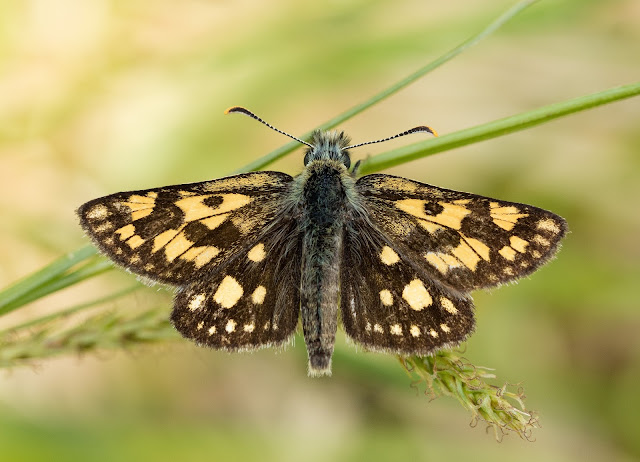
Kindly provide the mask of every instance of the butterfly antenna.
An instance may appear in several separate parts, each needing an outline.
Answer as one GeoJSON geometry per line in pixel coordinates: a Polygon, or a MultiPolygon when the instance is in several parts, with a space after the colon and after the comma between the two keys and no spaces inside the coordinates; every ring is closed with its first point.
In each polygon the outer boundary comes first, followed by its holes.
{"type": "Polygon", "coordinates": [[[395,135],[390,137],[372,141],[360,143],[355,145],[348,146],[342,149],[349,149],[359,147],[365,145],[374,144],[383,142],[398,138],[403,136],[415,133],[424,132],[429,133],[437,137],[438,135],[436,131],[431,128],[427,126],[419,126],[395,135]]]}
{"type": "Polygon", "coordinates": [[[310,144],[275,127],[265,121],[247,109],[239,106],[235,106],[230,108],[225,111],[225,114],[234,113],[241,113],[246,115],[260,122],[273,130],[277,132],[293,139],[312,148],[314,147],[310,144]]]}

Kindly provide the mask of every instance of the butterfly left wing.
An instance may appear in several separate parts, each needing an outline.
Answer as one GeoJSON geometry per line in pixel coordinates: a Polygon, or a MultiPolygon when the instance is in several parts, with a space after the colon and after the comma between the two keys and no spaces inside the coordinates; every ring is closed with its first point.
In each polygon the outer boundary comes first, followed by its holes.
{"type": "Polygon", "coordinates": [[[277,218],[283,216],[282,204],[291,184],[292,176],[277,172],[253,172],[205,182],[171,186],[146,190],[117,193],[90,201],[79,208],[78,213],[82,226],[100,250],[121,266],[150,280],[181,286],[219,270],[238,254],[255,247],[257,236],[277,218]]]}
{"type": "Polygon", "coordinates": [[[282,217],[276,220],[253,248],[260,251],[250,251],[241,255],[215,275],[195,281],[176,294],[171,319],[174,326],[183,336],[208,347],[232,351],[253,349],[282,344],[288,340],[296,328],[300,312],[301,243],[295,221],[282,217]]]}

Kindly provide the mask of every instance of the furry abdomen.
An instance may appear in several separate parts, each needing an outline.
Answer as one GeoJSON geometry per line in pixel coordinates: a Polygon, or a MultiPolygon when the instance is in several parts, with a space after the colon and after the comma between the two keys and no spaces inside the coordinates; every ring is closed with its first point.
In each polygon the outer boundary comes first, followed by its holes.
{"type": "Polygon", "coordinates": [[[303,196],[303,206],[300,223],[303,239],[301,293],[301,313],[304,336],[309,356],[309,372],[313,375],[329,374],[337,327],[337,316],[339,297],[339,272],[342,248],[347,201],[343,181],[352,181],[347,172],[345,167],[332,161],[317,161],[310,164],[302,186],[303,196]]]}

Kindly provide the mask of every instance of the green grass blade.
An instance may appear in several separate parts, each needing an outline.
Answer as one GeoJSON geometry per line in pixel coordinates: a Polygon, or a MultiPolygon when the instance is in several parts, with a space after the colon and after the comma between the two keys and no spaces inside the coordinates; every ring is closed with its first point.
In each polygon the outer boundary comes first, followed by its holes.
{"type": "MultiPolygon", "coordinates": [[[[317,127],[321,130],[328,130],[351,118],[399,91],[460,54],[490,35],[520,12],[539,0],[523,0],[514,5],[497,18],[480,32],[421,68],[365,101],[351,108],[317,127]]],[[[234,173],[240,173],[259,170],[270,164],[296,149],[300,147],[300,143],[292,141],[235,171],[234,173]]],[[[299,138],[306,140],[310,138],[312,131],[310,131],[299,138]]]]}
{"type": "Polygon", "coordinates": [[[97,251],[91,244],[69,253],[51,263],[43,268],[11,285],[0,292],[0,315],[4,314],[12,310],[12,303],[59,277],[74,266],[96,255],[97,251]]]}
{"type": "Polygon", "coordinates": [[[508,117],[410,145],[383,153],[362,161],[358,173],[365,174],[378,171],[437,153],[522,130],[540,124],[574,113],[640,94],[640,82],[632,84],[625,85],[546,106],[520,114],[508,117]]]}
{"type": "Polygon", "coordinates": [[[101,259],[90,263],[70,273],[58,278],[49,281],[45,284],[36,288],[23,296],[8,303],[3,307],[3,311],[0,314],[5,314],[52,293],[92,277],[103,273],[113,268],[113,264],[109,260],[101,259]]]}
{"type": "Polygon", "coordinates": [[[61,319],[80,311],[91,308],[121,297],[141,288],[144,286],[137,284],[127,288],[93,300],[73,306],[69,308],[47,315],[4,329],[0,331],[0,338],[9,333],[14,333],[25,329],[61,319]]]}

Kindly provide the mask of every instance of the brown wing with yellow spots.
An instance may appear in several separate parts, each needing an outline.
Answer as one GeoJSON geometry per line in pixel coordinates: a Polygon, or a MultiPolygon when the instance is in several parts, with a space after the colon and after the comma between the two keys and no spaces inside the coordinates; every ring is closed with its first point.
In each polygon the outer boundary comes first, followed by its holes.
{"type": "Polygon", "coordinates": [[[457,345],[463,341],[473,332],[475,324],[472,301],[468,295],[452,289],[432,278],[421,261],[414,261],[413,254],[407,254],[365,220],[356,220],[351,223],[350,231],[346,233],[343,263],[341,270],[341,293],[340,298],[343,326],[348,336],[371,350],[409,355],[418,354],[424,355],[444,347],[457,345]]]}
{"type": "Polygon", "coordinates": [[[300,311],[301,241],[296,222],[292,220],[277,221],[277,229],[267,233],[249,250],[238,255],[234,260],[210,277],[194,281],[176,294],[171,320],[175,328],[185,337],[209,347],[231,351],[254,349],[282,344],[290,338],[297,325],[300,311]]]}
{"type": "Polygon", "coordinates": [[[205,275],[218,271],[238,255],[253,251],[257,256],[260,252],[257,239],[276,217],[282,218],[282,199],[288,190],[293,177],[280,172],[254,172],[206,182],[171,186],[162,188],[118,193],[90,201],[79,208],[78,213],[83,228],[102,252],[127,269],[151,280],[181,286],[198,279],[198,274],[205,275]]]}
{"type": "Polygon", "coordinates": [[[507,282],[528,275],[553,256],[567,228],[565,220],[550,212],[528,205],[497,200],[472,194],[444,189],[395,176],[375,174],[359,178],[356,188],[372,222],[386,237],[397,253],[404,256],[432,278],[462,293],[507,282]]]}

